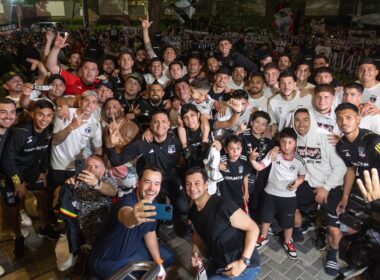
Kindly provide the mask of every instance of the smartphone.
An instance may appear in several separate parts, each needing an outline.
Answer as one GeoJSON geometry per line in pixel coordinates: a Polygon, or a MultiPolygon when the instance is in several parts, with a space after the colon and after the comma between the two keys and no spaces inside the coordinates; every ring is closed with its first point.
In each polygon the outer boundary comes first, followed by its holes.
{"type": "Polygon", "coordinates": [[[59,35],[62,37],[67,37],[69,33],[67,32],[59,32],[59,35]]]}
{"type": "Polygon", "coordinates": [[[84,168],[84,160],[80,160],[82,159],[79,160],[75,160],[75,174],[78,175],[81,173],[84,168]]]}
{"type": "Polygon", "coordinates": [[[33,90],[46,91],[50,90],[52,87],[49,85],[38,85],[34,84],[33,86],[33,90]]]}
{"type": "Polygon", "coordinates": [[[289,184],[288,183],[287,189],[290,190],[291,190],[294,184],[295,184],[295,180],[293,181],[289,184]]]}
{"type": "Polygon", "coordinates": [[[147,203],[147,205],[152,205],[156,207],[156,209],[151,211],[155,211],[157,214],[154,216],[150,217],[150,218],[158,220],[172,220],[173,208],[173,206],[171,205],[165,204],[151,203],[147,203]]]}

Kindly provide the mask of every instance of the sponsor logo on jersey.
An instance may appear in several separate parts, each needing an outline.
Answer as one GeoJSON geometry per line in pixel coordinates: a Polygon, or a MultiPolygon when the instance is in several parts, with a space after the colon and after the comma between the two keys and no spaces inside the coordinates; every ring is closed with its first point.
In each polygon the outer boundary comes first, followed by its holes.
{"type": "Polygon", "coordinates": [[[34,136],[30,136],[28,137],[27,138],[27,143],[26,141],[27,144],[32,142],[33,141],[32,137],[34,136]]]}

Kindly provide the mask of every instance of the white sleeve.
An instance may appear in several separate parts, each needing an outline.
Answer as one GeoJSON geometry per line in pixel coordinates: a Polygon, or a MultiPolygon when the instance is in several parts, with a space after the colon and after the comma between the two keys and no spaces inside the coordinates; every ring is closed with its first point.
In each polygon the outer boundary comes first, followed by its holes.
{"type": "MultiPolygon", "coordinates": [[[[61,119],[57,117],[55,117],[54,120],[53,134],[60,132],[62,130],[67,127],[70,123],[70,121],[64,121],[61,119]]],[[[70,116],[70,118],[71,120],[72,116],[70,116]]],[[[71,113],[69,114],[71,115],[71,113]]]]}
{"type": "Polygon", "coordinates": [[[272,163],[271,158],[268,154],[258,163],[265,166],[266,167],[267,167],[272,163]]]}
{"type": "Polygon", "coordinates": [[[101,125],[98,123],[96,123],[96,128],[95,135],[92,139],[92,142],[95,148],[96,146],[97,148],[102,146],[102,132],[101,125]]]}

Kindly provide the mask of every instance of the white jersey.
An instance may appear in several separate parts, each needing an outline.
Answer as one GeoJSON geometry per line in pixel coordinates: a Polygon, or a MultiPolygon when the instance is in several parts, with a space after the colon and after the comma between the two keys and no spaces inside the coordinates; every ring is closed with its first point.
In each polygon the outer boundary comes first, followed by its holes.
{"type": "Polygon", "coordinates": [[[233,81],[232,77],[230,77],[227,85],[231,90],[244,89],[244,82],[241,83],[241,85],[238,85],[233,81]]]}
{"type": "Polygon", "coordinates": [[[375,104],[378,107],[380,107],[380,82],[378,82],[378,84],[370,88],[364,88],[362,99],[362,103],[367,103],[368,101],[375,104]]]}
{"type": "Polygon", "coordinates": [[[278,91],[279,93],[280,91],[278,87],[278,83],[277,83],[274,88],[274,90],[272,90],[272,88],[266,86],[263,88],[263,92],[264,96],[268,99],[276,95],[278,91]],[[273,92],[273,91],[276,93],[275,95],[273,92]]]}
{"type": "MultiPolygon", "coordinates": [[[[164,87],[166,87],[166,86],[169,82],[170,81],[167,75],[163,75],[156,81],[164,87]]],[[[144,74],[144,78],[148,86],[149,85],[153,84],[156,80],[152,75],[153,74],[147,73],[149,74],[144,74]]]]}
{"type": "Polygon", "coordinates": [[[335,113],[333,108],[332,107],[330,112],[326,114],[322,114],[317,111],[314,108],[313,112],[318,126],[319,131],[320,131],[327,134],[332,133],[337,135],[341,135],[341,133],[338,126],[337,126],[335,113]]]}
{"type": "Polygon", "coordinates": [[[360,123],[360,128],[362,128],[370,130],[380,135],[380,115],[369,115],[362,117],[360,123]]]}
{"type": "Polygon", "coordinates": [[[268,155],[259,163],[265,167],[268,167],[271,163],[272,165],[269,176],[267,185],[264,189],[266,193],[276,196],[281,197],[296,197],[296,190],[291,191],[287,189],[290,184],[295,181],[299,175],[305,175],[306,172],[305,167],[305,163],[303,159],[296,153],[294,158],[290,160],[285,159],[281,153],[279,153],[276,158],[276,160],[272,162],[270,156],[268,155]]]}
{"type": "MultiPolygon", "coordinates": [[[[51,164],[53,169],[58,170],[75,170],[75,159],[84,159],[90,155],[85,153],[86,149],[91,141],[94,147],[102,147],[102,130],[99,122],[92,114],[91,117],[82,125],[78,128],[71,131],[65,140],[61,143],[57,145],[52,145],[51,150],[51,164]]],[[[64,121],[56,117],[54,121],[54,125],[53,134],[57,133],[65,128],[70,124],[72,119],[77,116],[76,112],[77,108],[69,108],[70,116],[70,120],[64,121]]]]}
{"type": "Polygon", "coordinates": [[[293,99],[288,101],[284,99],[281,94],[279,94],[269,99],[268,104],[268,112],[271,118],[271,124],[277,123],[279,132],[283,128],[290,125],[291,113],[295,110],[299,108],[310,108],[312,104],[312,96],[308,94],[302,98],[298,90],[297,90],[295,95],[293,99]]]}
{"type": "Polygon", "coordinates": [[[249,101],[249,106],[253,108],[255,107],[259,109],[260,111],[264,111],[267,112],[268,110],[267,105],[268,107],[268,100],[264,95],[261,97],[256,99],[252,98],[249,94],[248,103],[249,101]]]}
{"type": "Polygon", "coordinates": [[[190,103],[196,106],[200,113],[209,115],[211,118],[213,117],[212,112],[213,108],[214,110],[214,105],[216,101],[209,96],[207,95],[204,101],[200,103],[195,102],[195,100],[191,99],[190,103]]]}

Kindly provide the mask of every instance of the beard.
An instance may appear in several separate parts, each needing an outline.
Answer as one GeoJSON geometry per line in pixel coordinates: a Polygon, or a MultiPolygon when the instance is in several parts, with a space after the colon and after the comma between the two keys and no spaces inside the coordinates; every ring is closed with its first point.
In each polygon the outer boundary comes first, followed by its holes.
{"type": "Polygon", "coordinates": [[[157,104],[161,103],[162,99],[161,96],[155,95],[154,95],[150,97],[150,101],[151,103],[156,105],[157,104]]]}

